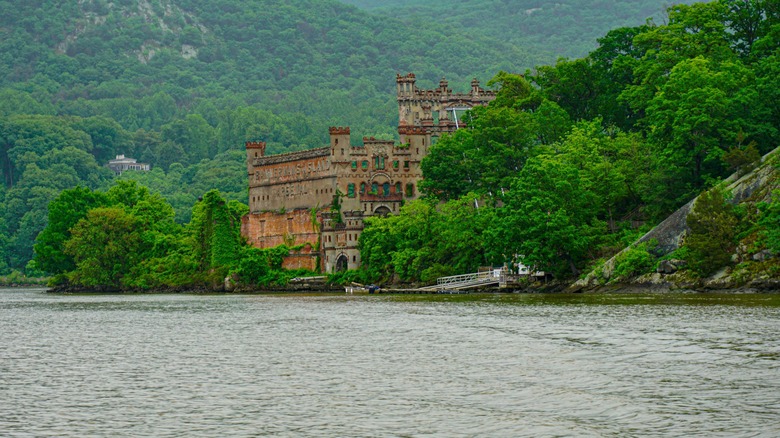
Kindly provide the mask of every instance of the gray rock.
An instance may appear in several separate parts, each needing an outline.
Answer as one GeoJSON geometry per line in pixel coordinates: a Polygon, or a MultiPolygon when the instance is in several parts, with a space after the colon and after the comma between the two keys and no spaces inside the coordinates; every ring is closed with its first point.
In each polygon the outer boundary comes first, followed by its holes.
{"type": "Polygon", "coordinates": [[[752,256],[752,260],[759,262],[762,262],[768,259],[772,258],[773,255],[771,251],[767,249],[766,249],[757,253],[752,256]]]}
{"type": "Polygon", "coordinates": [[[658,265],[657,272],[665,275],[672,274],[678,271],[678,267],[670,260],[662,260],[658,265]]]}

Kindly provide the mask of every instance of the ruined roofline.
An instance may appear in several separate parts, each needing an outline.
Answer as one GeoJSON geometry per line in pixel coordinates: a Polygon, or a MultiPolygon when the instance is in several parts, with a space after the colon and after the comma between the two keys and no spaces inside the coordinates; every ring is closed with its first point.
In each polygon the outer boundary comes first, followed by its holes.
{"type": "Polygon", "coordinates": [[[405,75],[396,74],[397,90],[397,97],[398,101],[423,100],[438,100],[442,103],[454,101],[477,101],[492,100],[496,95],[496,91],[482,88],[479,81],[476,77],[471,81],[471,91],[464,93],[453,93],[446,78],[441,79],[438,87],[431,89],[421,89],[416,86],[416,77],[414,73],[409,73],[405,75]]]}
{"type": "Polygon", "coordinates": [[[269,165],[295,161],[303,159],[308,159],[320,157],[329,156],[331,152],[330,146],[302,151],[291,152],[263,157],[258,158],[254,160],[254,166],[260,166],[269,165]]]}
{"type": "MultiPolygon", "coordinates": [[[[474,95],[470,93],[453,93],[449,89],[445,94],[439,89],[427,90],[415,88],[412,95],[406,94],[399,94],[396,99],[400,101],[411,100],[427,100],[440,99],[442,103],[445,103],[459,101],[471,101],[475,99],[474,95]]],[[[493,90],[487,90],[479,87],[479,94],[475,97],[478,99],[494,98],[497,92],[493,90]]]]}

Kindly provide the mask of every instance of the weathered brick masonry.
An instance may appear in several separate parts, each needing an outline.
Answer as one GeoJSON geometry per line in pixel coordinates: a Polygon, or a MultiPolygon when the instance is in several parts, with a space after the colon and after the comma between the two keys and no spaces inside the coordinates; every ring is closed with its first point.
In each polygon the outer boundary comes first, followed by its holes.
{"type": "Polygon", "coordinates": [[[356,268],[361,264],[357,241],[363,230],[363,217],[398,213],[403,202],[418,198],[417,184],[423,178],[419,163],[427,154],[432,141],[440,135],[466,126],[458,117],[457,112],[487,103],[495,98],[495,92],[483,90],[475,79],[470,93],[462,94],[452,93],[444,79],[435,90],[421,90],[415,87],[416,77],[411,73],[405,76],[397,75],[397,98],[399,105],[399,143],[363,137],[362,145],[352,146],[349,127],[330,127],[330,145],[324,147],[293,153],[265,156],[265,142],[246,142],[250,213],[242,219],[242,234],[254,245],[261,248],[273,247],[284,243],[290,246],[308,244],[300,251],[290,254],[283,265],[289,268],[300,267],[327,272],[356,268]],[[340,213],[330,209],[336,194],[341,194],[340,213]]]}

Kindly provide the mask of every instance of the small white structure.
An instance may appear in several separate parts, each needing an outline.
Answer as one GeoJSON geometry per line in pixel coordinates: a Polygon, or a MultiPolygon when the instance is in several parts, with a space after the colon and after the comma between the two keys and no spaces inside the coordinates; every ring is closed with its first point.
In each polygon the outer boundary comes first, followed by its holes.
{"type": "Polygon", "coordinates": [[[525,276],[544,277],[546,272],[542,271],[534,271],[531,266],[526,266],[523,262],[524,256],[515,254],[514,261],[511,265],[515,273],[520,276],[525,276]]]}
{"type": "Polygon", "coordinates": [[[107,166],[114,171],[116,175],[121,175],[125,171],[129,170],[148,171],[150,170],[150,165],[145,163],[137,163],[137,160],[133,158],[125,157],[125,155],[117,155],[115,160],[110,160],[107,166]]]}

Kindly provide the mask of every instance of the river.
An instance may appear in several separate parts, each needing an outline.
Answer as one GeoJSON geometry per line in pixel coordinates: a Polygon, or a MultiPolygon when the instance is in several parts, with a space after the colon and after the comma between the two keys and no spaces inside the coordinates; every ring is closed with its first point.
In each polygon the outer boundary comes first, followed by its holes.
{"type": "Polygon", "coordinates": [[[399,436],[596,437],[780,437],[780,295],[493,295],[487,296],[195,295],[51,295],[40,289],[0,289],[0,437],[171,437],[260,436],[391,437],[399,436]]]}

